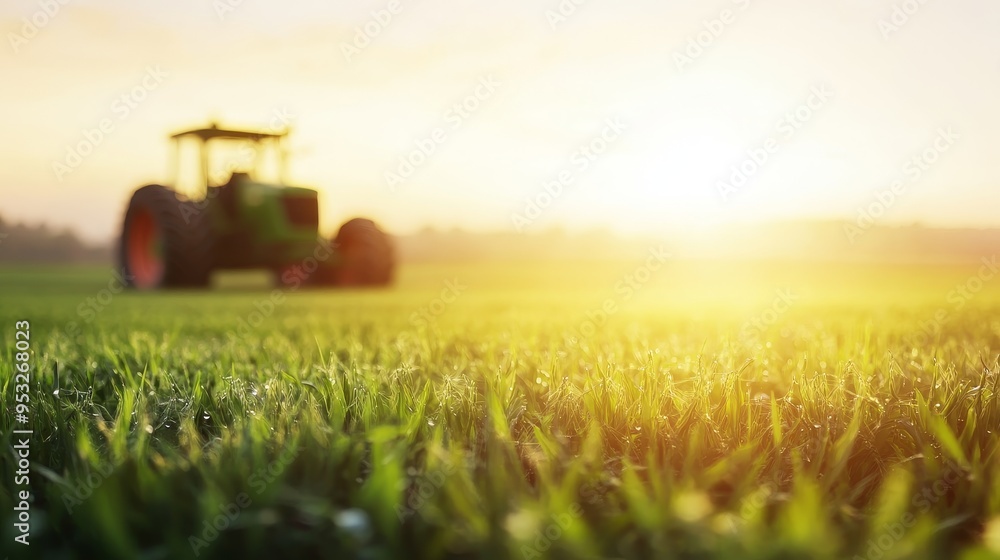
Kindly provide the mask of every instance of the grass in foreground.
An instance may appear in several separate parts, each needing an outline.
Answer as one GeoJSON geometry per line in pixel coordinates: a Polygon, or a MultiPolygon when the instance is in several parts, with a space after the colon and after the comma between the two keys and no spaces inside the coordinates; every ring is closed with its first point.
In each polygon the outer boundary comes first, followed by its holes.
{"type": "Polygon", "coordinates": [[[26,557],[85,558],[432,558],[992,558],[1000,556],[1000,489],[998,475],[1000,290],[988,286],[958,308],[946,296],[974,269],[853,268],[837,271],[778,265],[741,269],[720,265],[672,264],[630,293],[615,288],[635,267],[411,267],[394,291],[357,293],[295,292],[269,310],[267,290],[232,289],[214,293],[119,294],[103,305],[99,294],[109,275],[100,271],[4,270],[2,387],[7,409],[13,392],[13,321],[32,321],[32,545],[13,544],[14,424],[8,409],[0,420],[5,453],[0,464],[4,552],[26,557]],[[461,286],[444,302],[447,279],[461,286]],[[607,299],[616,309],[601,317],[607,299]]]}

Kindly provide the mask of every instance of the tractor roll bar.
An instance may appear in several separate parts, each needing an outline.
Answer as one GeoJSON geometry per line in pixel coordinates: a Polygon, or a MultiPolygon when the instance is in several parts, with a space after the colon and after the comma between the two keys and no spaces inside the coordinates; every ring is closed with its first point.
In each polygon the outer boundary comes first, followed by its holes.
{"type": "Polygon", "coordinates": [[[208,145],[210,140],[244,140],[257,143],[265,141],[276,141],[278,146],[278,171],[280,183],[285,183],[286,164],[284,150],[282,146],[284,140],[289,134],[289,129],[272,132],[251,131],[219,128],[216,123],[212,123],[209,127],[182,131],[171,135],[170,138],[174,145],[172,166],[174,170],[174,181],[179,175],[180,142],[185,138],[193,138],[200,141],[199,154],[199,161],[200,172],[206,189],[209,183],[209,172],[208,162],[209,158],[208,145]]]}

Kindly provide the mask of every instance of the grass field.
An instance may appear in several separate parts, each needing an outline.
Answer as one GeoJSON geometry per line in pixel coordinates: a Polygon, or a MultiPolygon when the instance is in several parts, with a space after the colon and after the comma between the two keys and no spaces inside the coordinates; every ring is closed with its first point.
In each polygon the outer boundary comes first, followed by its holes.
{"type": "Polygon", "coordinates": [[[3,341],[0,488],[2,548],[11,558],[704,558],[1000,558],[1000,402],[1000,281],[988,266],[949,267],[653,262],[408,266],[392,291],[272,293],[253,278],[227,277],[213,293],[112,294],[109,269],[0,269],[0,335],[3,341]],[[15,543],[18,500],[15,407],[15,321],[30,322],[30,546],[15,543]]]}

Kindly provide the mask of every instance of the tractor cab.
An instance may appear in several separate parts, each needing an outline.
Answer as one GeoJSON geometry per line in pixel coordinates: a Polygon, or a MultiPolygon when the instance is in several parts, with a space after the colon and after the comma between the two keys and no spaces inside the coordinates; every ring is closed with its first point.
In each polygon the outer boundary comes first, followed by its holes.
{"type": "Polygon", "coordinates": [[[197,199],[207,194],[207,189],[224,185],[235,175],[278,186],[285,185],[286,162],[286,139],[290,132],[288,128],[273,132],[265,132],[229,129],[221,129],[213,122],[209,127],[181,131],[170,136],[173,142],[174,182],[180,191],[183,182],[192,199],[197,199]],[[193,145],[196,150],[196,162],[193,166],[188,163],[184,148],[193,145]]]}
{"type": "Polygon", "coordinates": [[[219,232],[216,241],[217,265],[224,268],[258,268],[261,262],[280,262],[306,257],[315,247],[319,225],[318,197],[316,190],[287,186],[285,141],[289,133],[287,129],[275,132],[222,129],[213,123],[210,127],[183,131],[172,135],[176,165],[175,185],[187,180],[188,188],[184,189],[192,200],[207,200],[215,230],[219,232]],[[193,142],[197,150],[197,166],[184,165],[184,142],[193,142]]]}

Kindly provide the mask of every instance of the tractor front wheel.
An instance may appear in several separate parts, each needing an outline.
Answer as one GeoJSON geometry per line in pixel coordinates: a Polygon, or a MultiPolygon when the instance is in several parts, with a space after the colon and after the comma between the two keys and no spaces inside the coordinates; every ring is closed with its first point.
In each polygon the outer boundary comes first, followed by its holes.
{"type": "Polygon", "coordinates": [[[119,251],[119,259],[126,285],[142,290],[175,287],[203,287],[209,284],[214,257],[213,238],[207,208],[198,208],[195,202],[179,199],[175,192],[161,185],[148,185],[137,190],[132,196],[125,216],[119,251]]]}

